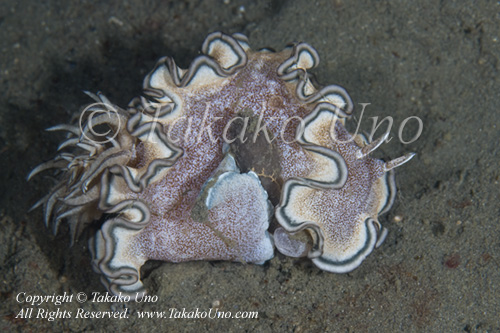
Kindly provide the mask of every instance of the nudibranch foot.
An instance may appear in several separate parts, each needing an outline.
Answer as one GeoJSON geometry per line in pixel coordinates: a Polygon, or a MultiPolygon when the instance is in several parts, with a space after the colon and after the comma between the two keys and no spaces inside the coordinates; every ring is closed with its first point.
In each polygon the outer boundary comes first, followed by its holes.
{"type": "Polygon", "coordinates": [[[120,200],[114,192],[126,184],[122,175],[108,175],[106,180],[112,188],[109,192],[106,204],[108,214],[118,215],[106,221],[91,241],[94,270],[103,275],[103,282],[110,291],[132,296],[145,291],[140,276],[140,267],[149,259],[177,262],[193,260],[228,260],[260,264],[272,258],[274,254],[274,247],[272,238],[267,231],[273,210],[256,174],[252,172],[240,173],[231,154],[227,155],[202,188],[191,211],[191,216],[186,216],[183,221],[170,220],[165,217],[152,215],[149,208],[139,200],[135,199],[120,200]],[[159,224],[165,229],[152,232],[145,229],[159,224]],[[239,191],[234,191],[235,186],[239,191]]]}

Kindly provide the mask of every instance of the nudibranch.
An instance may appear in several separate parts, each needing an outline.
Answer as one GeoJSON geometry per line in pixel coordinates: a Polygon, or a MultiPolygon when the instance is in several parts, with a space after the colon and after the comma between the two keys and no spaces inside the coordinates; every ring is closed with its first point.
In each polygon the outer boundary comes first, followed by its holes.
{"type": "Polygon", "coordinates": [[[246,36],[211,33],[203,43],[202,52],[187,69],[180,69],[171,57],[162,58],[144,81],[144,96],[133,99],[126,109],[113,104],[103,95],[87,93],[96,101],[82,112],[80,126],[61,125],[48,129],[66,131],[68,136],[58,149],[67,151],[34,169],[27,179],[43,170],[55,168],[59,175],[58,182],[48,195],[33,206],[43,206],[45,223],[56,232],[61,221],[67,221],[73,241],[91,222],[102,223],[90,242],[93,269],[101,275],[104,285],[112,292],[132,295],[145,289],[141,280],[140,268],[148,260],[179,262],[193,260],[222,260],[263,263],[274,256],[274,247],[287,256],[307,256],[321,269],[333,272],[346,272],[356,268],[386,235],[377,218],[389,209],[394,199],[395,191],[392,169],[408,161],[413,155],[409,154],[387,163],[369,156],[387,137],[369,143],[361,135],[351,135],[344,127],[344,121],[352,115],[353,102],[341,86],[334,85],[318,88],[309,70],[317,66],[320,58],[314,48],[304,43],[296,43],[279,52],[264,49],[251,51],[246,36]],[[270,182],[278,191],[278,196],[270,194],[270,182]]]}

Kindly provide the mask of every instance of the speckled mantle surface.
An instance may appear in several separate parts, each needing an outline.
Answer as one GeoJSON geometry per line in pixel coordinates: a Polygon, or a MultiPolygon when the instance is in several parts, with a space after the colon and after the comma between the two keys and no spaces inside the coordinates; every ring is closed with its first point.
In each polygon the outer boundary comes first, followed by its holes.
{"type": "MultiPolygon", "coordinates": [[[[5,329],[99,330],[110,327],[146,330],[159,326],[186,330],[205,329],[284,331],[380,331],[391,330],[420,331],[497,331],[499,264],[499,205],[497,200],[500,177],[498,152],[500,37],[500,5],[494,2],[469,5],[463,2],[397,2],[294,1],[255,5],[248,1],[195,1],[162,3],[111,2],[105,5],[91,2],[65,7],[50,2],[46,4],[4,1],[0,6],[1,48],[0,99],[1,207],[1,325],[5,329]],[[27,215],[26,211],[52,182],[43,178],[29,185],[23,180],[30,168],[53,155],[60,137],[44,133],[42,129],[71,119],[88,100],[81,90],[102,91],[121,106],[140,93],[142,79],[161,55],[173,55],[184,68],[195,56],[208,30],[247,33],[254,47],[270,46],[278,50],[291,41],[308,41],[322,55],[317,75],[320,82],[344,85],[355,103],[370,103],[362,120],[362,128],[371,129],[371,117],[393,116],[396,127],[407,117],[417,115],[425,122],[421,139],[410,145],[400,144],[395,127],[393,140],[376,151],[379,158],[393,158],[414,150],[418,155],[398,173],[398,198],[384,225],[390,230],[386,243],[369,257],[360,268],[347,275],[323,273],[307,261],[293,260],[278,255],[263,267],[222,262],[196,262],[180,264],[147,264],[144,281],[159,299],[156,304],[130,304],[131,311],[166,311],[170,308],[209,309],[218,302],[223,311],[259,311],[259,319],[235,320],[181,319],[160,320],[131,318],[126,320],[59,319],[54,322],[37,319],[26,320],[14,318],[23,306],[15,301],[17,293],[50,294],[105,291],[91,271],[85,237],[70,248],[65,231],[55,238],[44,228],[40,211],[27,215]]],[[[108,310],[111,304],[85,303],[85,310],[108,310]]],[[[80,305],[74,301],[63,308],[74,312],[80,305]]]]}

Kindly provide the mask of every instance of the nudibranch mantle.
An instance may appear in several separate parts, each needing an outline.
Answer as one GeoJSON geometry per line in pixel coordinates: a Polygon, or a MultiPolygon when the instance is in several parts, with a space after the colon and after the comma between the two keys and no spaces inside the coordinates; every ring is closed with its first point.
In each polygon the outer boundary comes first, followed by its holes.
{"type": "Polygon", "coordinates": [[[97,102],[85,109],[93,115],[79,126],[61,125],[49,129],[68,131],[68,139],[58,148],[70,150],[34,169],[28,178],[51,167],[60,171],[59,181],[51,192],[34,206],[43,205],[46,225],[52,224],[55,233],[61,220],[68,221],[73,241],[89,223],[100,219],[102,225],[90,241],[93,269],[101,275],[104,285],[113,293],[135,294],[144,290],[139,268],[148,260],[179,262],[191,260],[229,260],[261,264],[273,257],[275,245],[284,255],[309,257],[321,269],[333,272],[347,272],[357,267],[386,234],[377,218],[391,207],[395,194],[392,169],[408,161],[413,155],[409,154],[387,163],[369,156],[387,137],[369,143],[361,135],[350,135],[343,125],[353,112],[353,104],[347,92],[340,86],[315,87],[309,70],[317,66],[320,57],[309,44],[297,43],[279,52],[251,50],[245,35],[212,33],[203,42],[202,53],[187,69],[180,69],[171,57],[162,58],[144,81],[144,96],[133,99],[126,110],[116,106],[101,94],[89,94],[97,102]],[[274,208],[266,186],[261,182],[265,177],[282,191],[274,208]],[[250,147],[255,153],[246,156],[238,155],[237,141],[250,147]],[[105,126],[111,130],[102,138],[93,130],[95,126],[105,126]],[[254,163],[249,156],[270,156],[269,161],[254,163]],[[258,140],[256,136],[265,137],[267,145],[258,140]],[[279,226],[270,228],[274,217],[279,226]],[[239,124],[241,132],[235,132],[234,124],[239,124]]]}

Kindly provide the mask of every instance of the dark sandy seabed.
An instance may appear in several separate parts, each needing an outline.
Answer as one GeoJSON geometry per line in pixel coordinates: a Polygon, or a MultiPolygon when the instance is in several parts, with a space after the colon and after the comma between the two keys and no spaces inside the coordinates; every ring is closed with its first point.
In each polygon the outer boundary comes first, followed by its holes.
{"type": "MultiPolygon", "coordinates": [[[[153,330],[178,331],[389,332],[499,332],[500,289],[499,182],[500,4],[496,1],[259,1],[214,1],[112,1],[105,4],[92,1],[72,2],[66,6],[57,1],[1,1],[0,6],[1,71],[0,76],[1,238],[0,327],[7,331],[153,330]],[[30,169],[53,156],[63,135],[44,132],[50,126],[71,121],[90,100],[81,90],[103,91],[112,102],[125,107],[131,98],[140,94],[142,81],[160,56],[172,55],[183,68],[197,55],[207,33],[220,30],[227,33],[244,32],[255,49],[268,46],[278,50],[293,41],[305,41],[317,48],[322,60],[316,73],[320,83],[344,85],[360,111],[359,103],[371,103],[361,121],[363,129],[370,129],[372,117],[394,117],[393,139],[375,152],[376,157],[390,159],[411,151],[418,153],[414,159],[397,170],[398,199],[389,214],[381,220],[390,232],[384,244],[373,252],[358,269],[348,274],[332,274],[318,270],[310,261],[287,258],[279,254],[262,266],[227,262],[148,263],[144,270],[144,283],[159,300],[155,303],[128,304],[130,319],[29,319],[16,317],[21,310],[32,306],[15,301],[18,294],[44,295],[104,292],[98,276],[91,270],[86,233],[70,248],[67,227],[54,237],[43,225],[41,209],[28,214],[29,207],[48,191],[53,181],[46,174],[27,184],[25,178],[30,169]],[[137,310],[167,311],[171,308],[206,311],[216,306],[222,311],[258,311],[258,319],[137,319],[137,310]],[[418,116],[425,125],[420,139],[406,146],[398,138],[398,126],[409,116],[418,116]]],[[[91,312],[121,308],[109,303],[73,302],[58,307],[74,314],[81,307],[91,312]]],[[[56,304],[35,306],[34,318],[39,308],[56,311],[56,304]]],[[[416,128],[407,126],[407,140],[416,128]]]]}

